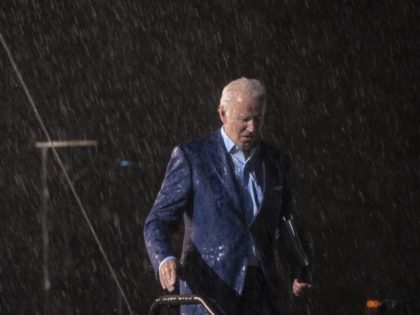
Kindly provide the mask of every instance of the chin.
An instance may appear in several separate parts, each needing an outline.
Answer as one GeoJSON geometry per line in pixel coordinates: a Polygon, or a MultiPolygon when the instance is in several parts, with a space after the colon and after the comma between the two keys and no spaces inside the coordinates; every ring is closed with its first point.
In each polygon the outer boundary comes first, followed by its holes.
{"type": "Polygon", "coordinates": [[[254,142],[246,142],[248,143],[244,143],[242,146],[243,151],[244,150],[248,150],[252,149],[253,145],[254,147],[254,142]]]}

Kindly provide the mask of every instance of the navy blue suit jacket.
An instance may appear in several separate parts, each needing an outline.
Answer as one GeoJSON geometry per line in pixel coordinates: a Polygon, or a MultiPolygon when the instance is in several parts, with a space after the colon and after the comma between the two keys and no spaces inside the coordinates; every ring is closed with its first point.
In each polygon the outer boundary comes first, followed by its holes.
{"type": "Polygon", "coordinates": [[[181,261],[182,269],[180,289],[182,293],[195,293],[212,297],[215,290],[224,287],[232,289],[235,293],[240,294],[245,280],[247,257],[251,237],[254,238],[263,271],[270,284],[275,277],[275,269],[273,255],[273,243],[281,225],[281,216],[292,209],[293,200],[290,182],[290,162],[288,156],[263,143],[260,151],[263,163],[264,176],[263,191],[263,201],[259,211],[250,225],[246,224],[241,202],[239,187],[235,177],[233,164],[224,144],[219,130],[209,136],[178,146],[173,150],[163,183],[154,205],[145,221],[144,232],[145,244],[154,269],[157,273],[160,262],[166,257],[175,255],[171,247],[167,223],[177,223],[184,217],[185,233],[181,261]]]}

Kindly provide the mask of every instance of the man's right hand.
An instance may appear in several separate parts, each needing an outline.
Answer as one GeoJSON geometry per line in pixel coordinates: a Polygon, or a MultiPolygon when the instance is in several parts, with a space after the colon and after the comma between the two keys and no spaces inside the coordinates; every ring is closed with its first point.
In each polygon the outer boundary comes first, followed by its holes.
{"type": "Polygon", "coordinates": [[[175,286],[177,278],[177,266],[178,264],[176,259],[169,259],[162,264],[159,269],[159,277],[162,288],[171,292],[175,290],[175,286]]]}

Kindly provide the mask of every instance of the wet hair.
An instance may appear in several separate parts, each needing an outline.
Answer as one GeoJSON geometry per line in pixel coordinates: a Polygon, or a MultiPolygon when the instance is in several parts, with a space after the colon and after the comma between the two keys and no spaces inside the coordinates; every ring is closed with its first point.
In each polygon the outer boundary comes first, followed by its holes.
{"type": "Polygon", "coordinates": [[[256,79],[251,79],[242,77],[231,82],[225,86],[222,92],[219,108],[223,107],[222,108],[228,111],[232,103],[239,102],[243,101],[241,96],[247,95],[259,100],[263,103],[265,111],[266,101],[266,90],[264,86],[260,81],[256,79]]]}

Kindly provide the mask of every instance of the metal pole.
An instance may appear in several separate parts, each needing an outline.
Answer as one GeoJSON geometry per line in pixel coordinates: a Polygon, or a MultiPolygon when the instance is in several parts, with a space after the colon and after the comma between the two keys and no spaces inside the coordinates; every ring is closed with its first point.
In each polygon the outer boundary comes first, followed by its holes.
{"type": "Polygon", "coordinates": [[[41,183],[42,187],[41,196],[41,223],[42,227],[41,231],[42,235],[42,242],[43,246],[42,251],[42,260],[43,280],[44,302],[44,314],[47,315],[49,314],[49,293],[51,286],[49,272],[49,240],[48,217],[48,212],[49,194],[47,178],[48,178],[47,168],[48,154],[48,146],[41,149],[42,162],[41,171],[41,183]]]}

